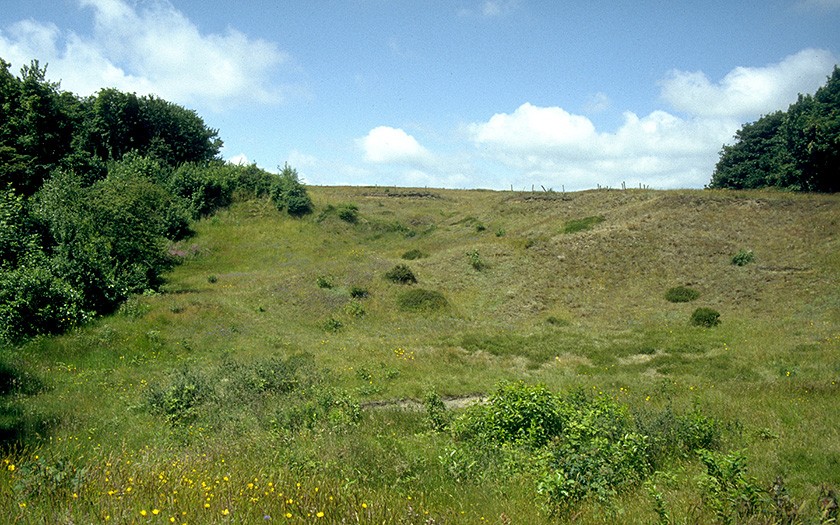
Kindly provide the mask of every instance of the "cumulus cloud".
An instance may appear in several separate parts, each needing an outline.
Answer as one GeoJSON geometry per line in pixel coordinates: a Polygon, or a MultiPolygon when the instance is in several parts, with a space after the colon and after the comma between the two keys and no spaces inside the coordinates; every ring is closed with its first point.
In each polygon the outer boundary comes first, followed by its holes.
{"type": "Polygon", "coordinates": [[[401,129],[385,126],[379,126],[369,131],[367,135],[359,140],[366,161],[374,163],[413,163],[422,162],[428,159],[429,153],[425,148],[421,146],[415,138],[401,129]]]}
{"type": "Polygon", "coordinates": [[[272,42],[250,38],[235,29],[229,29],[221,34],[204,34],[167,0],[156,0],[139,4],[129,3],[124,0],[77,0],[80,7],[91,11],[94,23],[92,33],[88,35],[60,31],[55,25],[29,20],[17,22],[0,32],[0,55],[20,66],[36,58],[49,65],[50,76],[62,79],[62,88],[82,94],[89,94],[103,87],[115,87],[124,91],[156,95],[186,104],[204,103],[213,109],[221,109],[237,102],[275,103],[283,99],[283,90],[272,78],[280,66],[289,61],[289,57],[272,42]]]}
{"type": "Polygon", "coordinates": [[[619,128],[609,131],[599,130],[586,116],[573,114],[560,107],[542,107],[524,103],[512,112],[495,114],[486,121],[466,125],[466,135],[489,166],[502,166],[496,172],[508,172],[513,184],[528,187],[533,183],[579,189],[601,184],[615,187],[624,182],[630,185],[644,184],[656,187],[698,187],[708,183],[722,144],[729,142],[737,129],[744,123],[776,110],[786,109],[801,93],[812,93],[824,84],[836,61],[829,51],[805,50],[767,67],[735,68],[718,83],[713,83],[702,73],[670,72],[661,83],[662,96],[677,112],[660,109],[641,116],[626,110],[619,128]]]}
{"type": "Polygon", "coordinates": [[[837,59],[827,50],[807,49],[785,58],[781,62],[763,67],[738,67],[729,72],[719,83],[714,83],[702,72],[671,71],[661,82],[662,98],[676,109],[692,115],[706,116],[751,117],[785,108],[796,100],[799,93],[812,93],[824,83],[837,59]]]}

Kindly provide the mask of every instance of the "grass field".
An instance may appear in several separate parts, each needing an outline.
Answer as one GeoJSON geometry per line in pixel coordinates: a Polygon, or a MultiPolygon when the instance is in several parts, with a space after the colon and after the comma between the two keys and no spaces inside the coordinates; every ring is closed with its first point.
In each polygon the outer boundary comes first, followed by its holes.
{"type": "MultiPolygon", "coordinates": [[[[2,352],[0,423],[5,446],[0,457],[0,512],[11,523],[243,523],[271,522],[380,523],[706,523],[710,522],[813,523],[834,519],[840,468],[840,196],[764,192],[609,190],[534,193],[388,188],[311,187],[316,213],[299,220],[277,212],[268,201],[244,201],[196,224],[197,234],[172,250],[184,255],[160,292],[130,299],[117,313],[61,337],[40,338],[2,352]],[[598,484],[584,471],[576,489],[591,487],[581,498],[567,499],[550,482],[558,468],[576,468],[555,452],[569,443],[556,436],[543,448],[524,438],[495,446],[469,446],[469,423],[483,416],[463,406],[501,393],[501,385],[518,385],[538,404],[536,384],[574,406],[573,398],[614,423],[597,440],[622,428],[684,429],[672,435],[708,436],[707,447],[682,446],[619,477],[612,463],[594,469],[622,482],[598,484]],[[700,306],[720,313],[717,327],[693,326],[690,316],[700,306]],[[384,277],[397,265],[406,265],[418,282],[407,285],[384,277]],[[693,289],[697,298],[673,303],[664,297],[674,286],[693,289]],[[737,253],[753,252],[746,265],[732,264],[737,253]],[[695,449],[713,448],[714,461],[695,449]]],[[[617,444],[606,441],[588,441],[581,465],[617,444]]]]}

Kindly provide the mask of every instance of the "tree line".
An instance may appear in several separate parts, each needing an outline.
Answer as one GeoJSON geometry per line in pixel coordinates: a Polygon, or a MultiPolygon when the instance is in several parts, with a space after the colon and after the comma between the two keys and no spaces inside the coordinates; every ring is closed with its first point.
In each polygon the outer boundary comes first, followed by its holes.
{"type": "Polygon", "coordinates": [[[86,98],[61,90],[60,84],[46,80],[46,68],[35,61],[21,69],[19,77],[9,72],[10,64],[0,58],[0,341],[17,342],[33,335],[59,333],[116,309],[129,295],[156,289],[162,282],[162,274],[178,261],[168,250],[171,243],[191,235],[191,222],[230,204],[235,197],[270,197],[279,209],[298,216],[311,212],[312,203],[294,168],[284,166],[279,176],[252,165],[240,166],[223,162],[219,155],[222,144],[217,131],[208,127],[196,112],[154,96],[141,96],[105,88],[86,98]]]}
{"type": "Polygon", "coordinates": [[[785,111],[778,111],[764,116],[752,123],[745,124],[735,135],[735,143],[723,147],[709,187],[738,189],[768,187],[799,191],[830,192],[840,191],[840,69],[836,66],[825,85],[818,89],[814,95],[799,95],[798,100],[785,111]]]}

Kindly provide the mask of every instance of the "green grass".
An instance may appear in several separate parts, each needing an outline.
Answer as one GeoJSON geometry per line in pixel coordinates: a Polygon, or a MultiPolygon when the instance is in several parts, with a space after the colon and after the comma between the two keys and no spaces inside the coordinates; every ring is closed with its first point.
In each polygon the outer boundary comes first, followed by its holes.
{"type": "MultiPolygon", "coordinates": [[[[168,275],[161,293],[133,298],[115,314],[68,334],[3,349],[0,383],[0,512],[18,523],[113,522],[251,523],[293,515],[289,522],[341,522],[552,523],[655,522],[658,518],[650,493],[639,483],[618,492],[607,502],[587,498],[568,513],[552,517],[540,504],[532,471],[507,472],[503,464],[462,481],[450,455],[458,446],[449,433],[431,429],[422,410],[411,409],[433,390],[459,414],[459,398],[487,396],[502,380],[541,383],[553,391],[608,395],[636,415],[696,410],[722,421],[721,452],[743,450],[751,476],[766,488],[781,474],[791,496],[813,522],[821,485],[840,486],[840,404],[840,259],[840,198],[829,195],[710,191],[593,191],[552,195],[509,192],[310,187],[316,210],[310,218],[291,219],[265,201],[239,202],[196,225],[197,236],[182,242],[190,257],[168,275]],[[424,255],[410,262],[419,285],[403,286],[382,277],[410,252],[424,255]],[[446,308],[404,311],[405,292],[442,294],[446,308]],[[712,328],[693,327],[689,318],[698,305],[719,311],[722,323],[712,328]],[[688,283],[700,298],[686,303],[663,301],[663,292],[675,283],[688,283]],[[741,268],[730,259],[744,245],[762,256],[741,268]],[[472,269],[464,253],[480,253],[486,270],[472,269]],[[352,209],[353,222],[337,214],[352,209]]],[[[695,454],[668,460],[655,484],[674,523],[714,521],[696,480],[705,470],[695,454]]]]}

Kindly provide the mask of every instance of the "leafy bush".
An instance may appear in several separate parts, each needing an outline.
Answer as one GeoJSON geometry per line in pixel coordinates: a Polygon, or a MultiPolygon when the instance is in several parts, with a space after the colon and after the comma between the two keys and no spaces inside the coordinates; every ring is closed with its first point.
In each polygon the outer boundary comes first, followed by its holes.
{"type": "Polygon", "coordinates": [[[423,403],[425,410],[427,422],[431,429],[437,432],[445,431],[449,426],[451,419],[451,415],[448,411],[445,404],[438,393],[433,389],[427,389],[423,396],[423,403]]]}
{"type": "Polygon", "coordinates": [[[719,523],[741,523],[750,522],[750,517],[759,517],[769,502],[764,491],[755,480],[746,475],[746,458],[741,452],[735,452],[724,454],[700,449],[699,454],[701,460],[706,467],[707,473],[700,478],[699,484],[703,492],[703,503],[714,512],[719,523]]]}
{"type": "Polygon", "coordinates": [[[602,216],[592,216],[580,219],[575,219],[565,222],[563,229],[563,233],[569,234],[578,232],[588,230],[606,219],[602,216]]]}
{"type": "Polygon", "coordinates": [[[148,404],[153,412],[164,415],[168,422],[173,425],[181,425],[188,424],[198,418],[200,406],[209,399],[212,390],[204,376],[185,368],[178,371],[166,386],[157,386],[150,389],[148,399],[148,404]]]}
{"type": "Polygon", "coordinates": [[[367,298],[369,295],[368,289],[354,285],[355,286],[351,286],[349,293],[351,297],[355,299],[360,299],[367,298]]]}
{"type": "Polygon", "coordinates": [[[683,286],[679,286],[671,288],[666,292],[665,297],[666,300],[673,303],[690,302],[698,298],[700,294],[695,290],[691,288],[683,286]]]}
{"type": "Polygon", "coordinates": [[[398,264],[384,275],[390,281],[401,284],[412,284],[417,283],[417,279],[411,269],[407,266],[403,264],[398,264]]]}
{"type": "Polygon", "coordinates": [[[712,327],[718,325],[720,322],[720,313],[713,309],[705,307],[695,309],[691,316],[691,324],[695,326],[712,327]]]}
{"type": "Polygon", "coordinates": [[[740,266],[744,266],[753,262],[755,258],[753,251],[742,249],[732,257],[731,261],[733,265],[740,266]]]}
{"type": "Polygon", "coordinates": [[[354,224],[358,222],[358,207],[353,204],[346,204],[338,207],[338,217],[342,220],[351,224],[354,224]]]}
{"type": "Polygon", "coordinates": [[[341,330],[344,326],[343,322],[337,318],[331,317],[324,324],[324,330],[332,332],[337,332],[341,330]]]}
{"type": "Polygon", "coordinates": [[[424,252],[418,249],[411,249],[413,250],[406,251],[401,257],[406,260],[414,260],[427,257],[428,255],[424,252]]]}
{"type": "Polygon", "coordinates": [[[477,271],[481,271],[487,268],[487,264],[483,261],[480,255],[477,250],[473,250],[467,253],[467,254],[471,267],[477,271]]]}
{"type": "Polygon", "coordinates": [[[552,437],[560,435],[567,420],[565,407],[557,397],[544,386],[540,385],[533,386],[520,382],[501,383],[485,404],[472,406],[454,422],[453,431],[456,440],[472,442],[485,446],[493,446],[508,443],[522,444],[534,448],[544,446],[552,437]]]}
{"type": "Polygon", "coordinates": [[[329,275],[321,275],[316,278],[316,282],[319,288],[326,289],[332,289],[335,285],[335,280],[333,276],[329,275]]]}
{"type": "Polygon", "coordinates": [[[436,291],[421,289],[412,289],[399,295],[397,299],[398,306],[403,310],[412,311],[434,311],[443,309],[447,307],[449,303],[445,296],[441,293],[436,291]]]}
{"type": "Polygon", "coordinates": [[[271,198],[278,210],[286,210],[288,214],[295,217],[299,217],[311,213],[313,209],[313,204],[307,192],[305,187],[300,181],[296,170],[285,164],[270,191],[271,198]]]}
{"type": "Polygon", "coordinates": [[[361,302],[357,300],[351,300],[345,305],[344,310],[346,314],[356,318],[363,317],[366,313],[365,309],[361,302]]]}
{"type": "Polygon", "coordinates": [[[15,342],[34,335],[59,333],[86,322],[92,313],[85,309],[83,293],[55,274],[47,267],[41,264],[32,264],[8,271],[0,270],[0,339],[15,342]]]}

